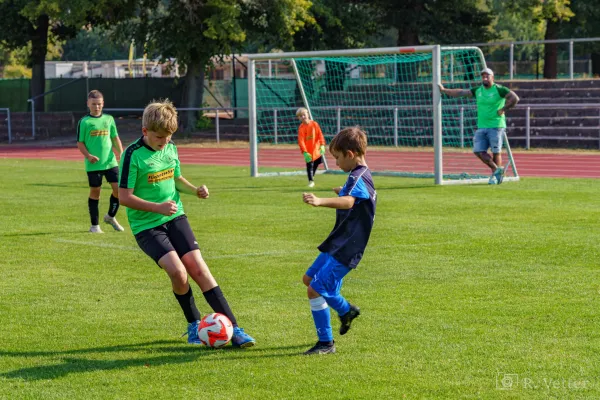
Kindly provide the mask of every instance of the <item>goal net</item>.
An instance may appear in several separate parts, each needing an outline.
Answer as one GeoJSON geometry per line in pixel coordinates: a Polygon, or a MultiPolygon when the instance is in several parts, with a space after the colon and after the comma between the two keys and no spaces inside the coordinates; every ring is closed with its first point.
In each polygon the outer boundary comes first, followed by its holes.
{"type": "MultiPolygon", "coordinates": [[[[305,174],[305,163],[297,143],[298,121],[295,110],[305,106],[313,120],[318,122],[328,143],[335,134],[345,127],[359,126],[367,133],[368,143],[367,162],[374,173],[402,176],[434,178],[436,184],[487,182],[492,171],[472,154],[472,140],[477,123],[477,109],[473,98],[454,98],[440,95],[437,84],[441,83],[447,88],[471,88],[481,84],[480,72],[486,65],[480,49],[473,47],[460,47],[421,46],[412,48],[387,48],[287,53],[254,54],[248,56],[248,73],[251,176],[293,174],[305,174]]],[[[503,157],[507,181],[519,179],[506,137],[503,157]]],[[[333,158],[327,153],[331,166],[327,172],[335,172],[333,158]]]]}

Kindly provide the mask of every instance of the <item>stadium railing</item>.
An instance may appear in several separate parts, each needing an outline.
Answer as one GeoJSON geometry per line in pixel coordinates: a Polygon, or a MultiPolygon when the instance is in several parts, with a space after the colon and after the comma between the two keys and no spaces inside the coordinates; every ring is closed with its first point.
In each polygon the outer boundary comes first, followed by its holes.
{"type": "Polygon", "coordinates": [[[12,130],[11,117],[10,108],[0,108],[0,112],[5,112],[6,114],[6,118],[5,120],[7,124],[8,138],[8,144],[12,144],[12,130]]]}
{"type": "MultiPolygon", "coordinates": [[[[476,46],[481,48],[486,53],[486,47],[490,48],[490,52],[502,48],[508,48],[508,68],[507,75],[510,80],[517,78],[535,79],[539,78],[540,61],[542,60],[543,49],[537,48],[532,48],[528,49],[524,46],[537,46],[547,44],[559,44],[568,45],[568,61],[564,62],[559,59],[559,65],[566,64],[569,70],[564,73],[559,73],[559,78],[575,79],[575,65],[584,63],[582,70],[586,70],[585,74],[591,75],[591,59],[581,60],[575,60],[575,53],[574,48],[575,44],[594,42],[600,42],[600,37],[594,37],[592,38],[577,38],[550,40],[518,41],[508,41],[488,43],[473,43],[463,45],[465,46],[476,46]],[[515,58],[515,46],[521,46],[520,53],[528,53],[535,58],[524,63],[534,70],[524,74],[517,74],[515,58]]],[[[501,64],[501,61],[495,61],[487,53],[486,58],[488,65],[494,69],[494,64],[501,64]]],[[[505,75],[503,71],[495,71],[497,75],[505,75]]]]}

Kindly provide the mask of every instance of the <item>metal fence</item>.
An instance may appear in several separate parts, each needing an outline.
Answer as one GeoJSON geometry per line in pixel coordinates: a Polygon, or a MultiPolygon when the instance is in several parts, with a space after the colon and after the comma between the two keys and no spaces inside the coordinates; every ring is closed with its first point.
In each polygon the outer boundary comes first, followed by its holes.
{"type": "Polygon", "coordinates": [[[7,125],[8,137],[8,143],[11,144],[12,142],[12,130],[11,117],[10,108],[0,108],[0,113],[4,112],[5,114],[6,112],[6,118],[3,120],[5,121],[7,125]]]}

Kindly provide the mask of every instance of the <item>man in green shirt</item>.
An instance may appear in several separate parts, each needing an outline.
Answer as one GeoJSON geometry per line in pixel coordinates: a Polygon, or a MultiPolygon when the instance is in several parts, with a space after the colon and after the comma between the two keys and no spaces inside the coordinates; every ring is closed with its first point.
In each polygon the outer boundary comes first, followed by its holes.
{"type": "Polygon", "coordinates": [[[125,230],[118,222],[115,217],[119,207],[118,192],[118,161],[123,151],[122,144],[118,135],[114,118],[107,114],[101,113],[104,105],[102,92],[93,89],[88,95],[87,105],[90,112],[79,121],[77,129],[77,146],[79,150],[85,157],[85,164],[90,190],[88,201],[88,206],[91,222],[90,233],[103,233],[98,223],[99,213],[98,208],[103,175],[112,187],[108,212],[104,217],[104,222],[108,223],[117,231],[125,230]]]}
{"type": "Polygon", "coordinates": [[[503,140],[506,134],[506,125],[505,112],[515,106],[520,98],[511,90],[503,86],[494,83],[494,72],[486,67],[481,73],[482,85],[471,89],[447,89],[439,85],[441,93],[454,97],[475,97],[477,105],[478,127],[473,140],[473,152],[493,171],[488,184],[501,184],[504,177],[504,172],[501,153],[503,140]],[[491,157],[488,151],[491,147],[491,157]]]}
{"type": "Polygon", "coordinates": [[[121,160],[121,170],[119,184],[119,195],[121,202],[127,209],[127,214],[131,228],[139,247],[163,269],[170,278],[173,292],[188,322],[188,344],[199,344],[198,327],[200,320],[200,313],[197,309],[188,278],[188,274],[199,286],[207,302],[214,312],[223,314],[230,319],[234,328],[232,340],[233,346],[245,348],[254,346],[255,340],[247,334],[238,325],[225,297],[203,258],[197,242],[184,211],[179,193],[186,193],[205,200],[210,196],[206,186],[194,186],[182,176],[176,146],[170,139],[178,127],[177,112],[172,103],[166,100],[149,104],[144,111],[142,119],[142,128],[143,136],[128,146],[121,160]]]}

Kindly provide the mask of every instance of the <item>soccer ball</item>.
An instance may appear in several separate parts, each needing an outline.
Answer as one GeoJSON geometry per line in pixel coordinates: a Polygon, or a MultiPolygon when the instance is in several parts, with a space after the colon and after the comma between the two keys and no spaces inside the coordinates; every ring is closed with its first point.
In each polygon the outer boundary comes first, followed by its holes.
{"type": "Polygon", "coordinates": [[[231,339],[233,335],[233,327],[231,322],[227,316],[219,313],[212,313],[214,314],[209,314],[203,317],[198,327],[198,335],[200,340],[204,345],[215,348],[220,348],[226,345],[231,339]]]}

